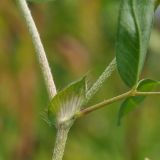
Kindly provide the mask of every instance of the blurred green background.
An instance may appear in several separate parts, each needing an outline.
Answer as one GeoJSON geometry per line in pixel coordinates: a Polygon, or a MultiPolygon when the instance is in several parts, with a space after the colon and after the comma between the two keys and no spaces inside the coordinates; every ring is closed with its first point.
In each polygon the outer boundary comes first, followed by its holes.
{"type": "MultiPolygon", "coordinates": [[[[47,160],[51,159],[52,149],[54,145],[56,130],[48,126],[42,116],[49,102],[48,96],[44,82],[27,28],[15,1],[9,0],[1,0],[0,5],[0,160],[47,160]]],[[[89,71],[90,77],[90,82],[92,84],[115,55],[115,43],[119,5],[119,0],[56,0],[51,2],[38,4],[28,3],[31,10],[41,36],[58,90],[62,89],[64,86],[80,77],[89,71]]],[[[117,114],[120,103],[116,103],[93,113],[83,118],[77,120],[70,132],[64,156],[64,160],[144,160],[145,156],[153,160],[160,160],[160,98],[156,96],[154,97],[148,97],[145,102],[132,113],[125,117],[121,126],[117,127],[116,123],[117,119],[117,114]]],[[[157,14],[146,62],[142,76],[147,78],[160,79],[160,65],[159,61],[160,57],[160,46],[159,19],[157,14]]],[[[94,104],[103,100],[117,95],[127,90],[116,71],[106,82],[100,91],[93,98],[88,105],[94,104]]]]}

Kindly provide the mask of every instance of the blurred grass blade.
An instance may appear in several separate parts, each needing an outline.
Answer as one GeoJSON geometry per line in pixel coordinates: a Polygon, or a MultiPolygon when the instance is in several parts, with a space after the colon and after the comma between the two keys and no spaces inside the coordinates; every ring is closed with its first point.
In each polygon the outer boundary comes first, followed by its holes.
{"type": "Polygon", "coordinates": [[[67,87],[61,91],[57,93],[57,94],[52,100],[48,108],[48,117],[52,125],[62,123],[65,121],[70,120],[75,113],[79,111],[83,102],[86,97],[86,77],[82,78],[82,79],[71,84],[67,87]]]}
{"type": "Polygon", "coordinates": [[[54,1],[52,0],[28,0],[26,1],[39,3],[43,2],[54,1]]]}
{"type": "MultiPolygon", "coordinates": [[[[121,120],[123,117],[124,116],[135,109],[137,106],[139,104],[144,100],[146,96],[133,96],[135,97],[130,97],[124,100],[124,102],[122,102],[122,103],[119,110],[118,117],[118,125],[120,125],[121,121],[121,120]]],[[[137,90],[138,91],[144,92],[148,92],[152,90],[156,85],[160,84],[159,81],[155,81],[150,79],[143,79],[145,80],[141,80],[138,85],[137,90]]]]}
{"type": "Polygon", "coordinates": [[[154,1],[152,0],[121,0],[120,15],[119,17],[118,28],[117,38],[116,51],[117,66],[121,77],[126,84],[130,87],[132,87],[138,82],[139,78],[144,62],[145,59],[148,46],[148,43],[150,36],[152,25],[153,18],[154,14],[154,1]]]}

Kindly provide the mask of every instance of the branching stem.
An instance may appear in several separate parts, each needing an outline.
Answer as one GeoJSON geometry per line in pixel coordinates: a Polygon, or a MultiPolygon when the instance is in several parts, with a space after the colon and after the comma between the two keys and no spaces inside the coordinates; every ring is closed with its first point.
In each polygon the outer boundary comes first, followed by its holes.
{"type": "MultiPolygon", "coordinates": [[[[56,94],[56,88],[49,65],[44,48],[41,41],[40,36],[35,24],[28,6],[26,0],[18,0],[20,8],[24,17],[30,33],[37,55],[43,74],[49,94],[51,100],[56,94]]],[[[57,133],[56,141],[53,153],[52,160],[62,160],[64,152],[66,142],[68,134],[70,127],[65,128],[59,125],[57,133]]],[[[112,73],[115,70],[116,66],[116,59],[114,58],[107,68],[106,68],[102,74],[98,79],[87,93],[87,97],[86,101],[88,101],[101,87],[104,82],[112,73]]],[[[112,103],[129,95],[130,94],[126,93],[125,94],[118,96],[107,101],[105,101],[101,103],[91,107],[85,110],[81,111],[79,116],[82,114],[86,114],[101,107],[101,106],[112,103]]]]}
{"type": "MultiPolygon", "coordinates": [[[[19,5],[27,25],[36,51],[40,66],[42,70],[45,81],[49,95],[50,99],[52,99],[56,94],[57,93],[55,84],[52,75],[46,55],[44,48],[41,41],[40,36],[35,24],[28,6],[26,0],[18,0],[19,5]]],[[[104,101],[92,106],[82,110],[75,115],[75,118],[81,117],[90,113],[105,106],[125,98],[132,96],[137,96],[156,95],[160,95],[160,92],[138,92],[132,89],[131,90],[125,93],[120,95],[104,101]]],[[[67,137],[71,126],[67,126],[67,128],[65,124],[63,125],[58,126],[56,141],[53,153],[52,160],[62,160],[66,143],[67,137]]],[[[116,59],[114,58],[107,68],[104,71],[98,79],[89,90],[86,95],[87,95],[86,102],[88,102],[93,96],[101,87],[104,82],[112,73],[115,70],[116,66],[116,59]]]]}

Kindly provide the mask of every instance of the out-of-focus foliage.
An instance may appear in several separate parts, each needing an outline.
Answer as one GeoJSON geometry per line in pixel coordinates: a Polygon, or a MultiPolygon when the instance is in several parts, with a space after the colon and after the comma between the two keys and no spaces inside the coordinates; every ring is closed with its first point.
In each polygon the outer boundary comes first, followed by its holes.
{"type": "Polygon", "coordinates": [[[30,2],[42,3],[43,2],[44,3],[52,0],[26,0],[30,2]]]}
{"type": "MultiPolygon", "coordinates": [[[[33,46],[26,27],[16,4],[16,1],[5,0],[1,0],[0,7],[0,160],[43,160],[50,159],[54,142],[56,130],[48,126],[43,119],[43,115],[49,103],[47,92],[44,83],[34,51],[33,46]]],[[[115,42],[119,2],[118,0],[55,0],[47,3],[29,3],[33,15],[41,35],[58,90],[62,89],[67,84],[75,80],[83,75],[90,69],[90,83],[95,80],[105,67],[115,55],[115,42]]],[[[160,110],[160,102],[158,97],[148,97],[143,105],[124,119],[124,123],[119,127],[116,125],[119,102],[108,107],[98,111],[78,120],[74,125],[70,133],[65,153],[64,160],[104,160],[108,159],[119,160],[141,160],[148,156],[151,160],[155,160],[159,159],[160,138],[160,122],[159,118],[160,110]]],[[[155,79],[160,79],[159,68],[160,51],[156,45],[158,36],[154,34],[159,32],[159,18],[157,18],[151,40],[150,48],[142,76],[155,79]]],[[[127,91],[116,71],[98,93],[89,103],[93,104],[107,98],[120,94],[125,91],[127,91]]]]}

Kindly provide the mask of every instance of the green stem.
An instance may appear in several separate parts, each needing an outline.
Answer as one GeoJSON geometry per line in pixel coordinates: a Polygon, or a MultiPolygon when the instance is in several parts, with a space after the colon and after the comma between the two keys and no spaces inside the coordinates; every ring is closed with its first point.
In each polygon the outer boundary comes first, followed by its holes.
{"type": "Polygon", "coordinates": [[[125,98],[132,96],[140,96],[155,95],[160,95],[160,92],[140,92],[136,91],[134,88],[129,91],[125,93],[112,98],[104,101],[97,104],[84,109],[83,109],[75,115],[75,118],[78,118],[88,114],[96,110],[100,109],[105,106],[113,103],[125,98]]]}
{"type": "Polygon", "coordinates": [[[136,95],[139,96],[140,95],[141,96],[154,95],[160,95],[160,92],[136,92],[136,95]]]}
{"type": "Polygon", "coordinates": [[[70,129],[70,127],[67,127],[63,125],[62,125],[58,127],[57,133],[56,140],[53,153],[52,158],[52,160],[62,160],[64,153],[66,143],[68,135],[68,133],[70,129]]]}
{"type": "Polygon", "coordinates": [[[103,107],[110,104],[122,99],[128,97],[132,95],[132,91],[132,90],[125,93],[120,95],[104,101],[90,107],[84,109],[79,112],[75,115],[76,118],[81,117],[90,113],[103,107]]]}

